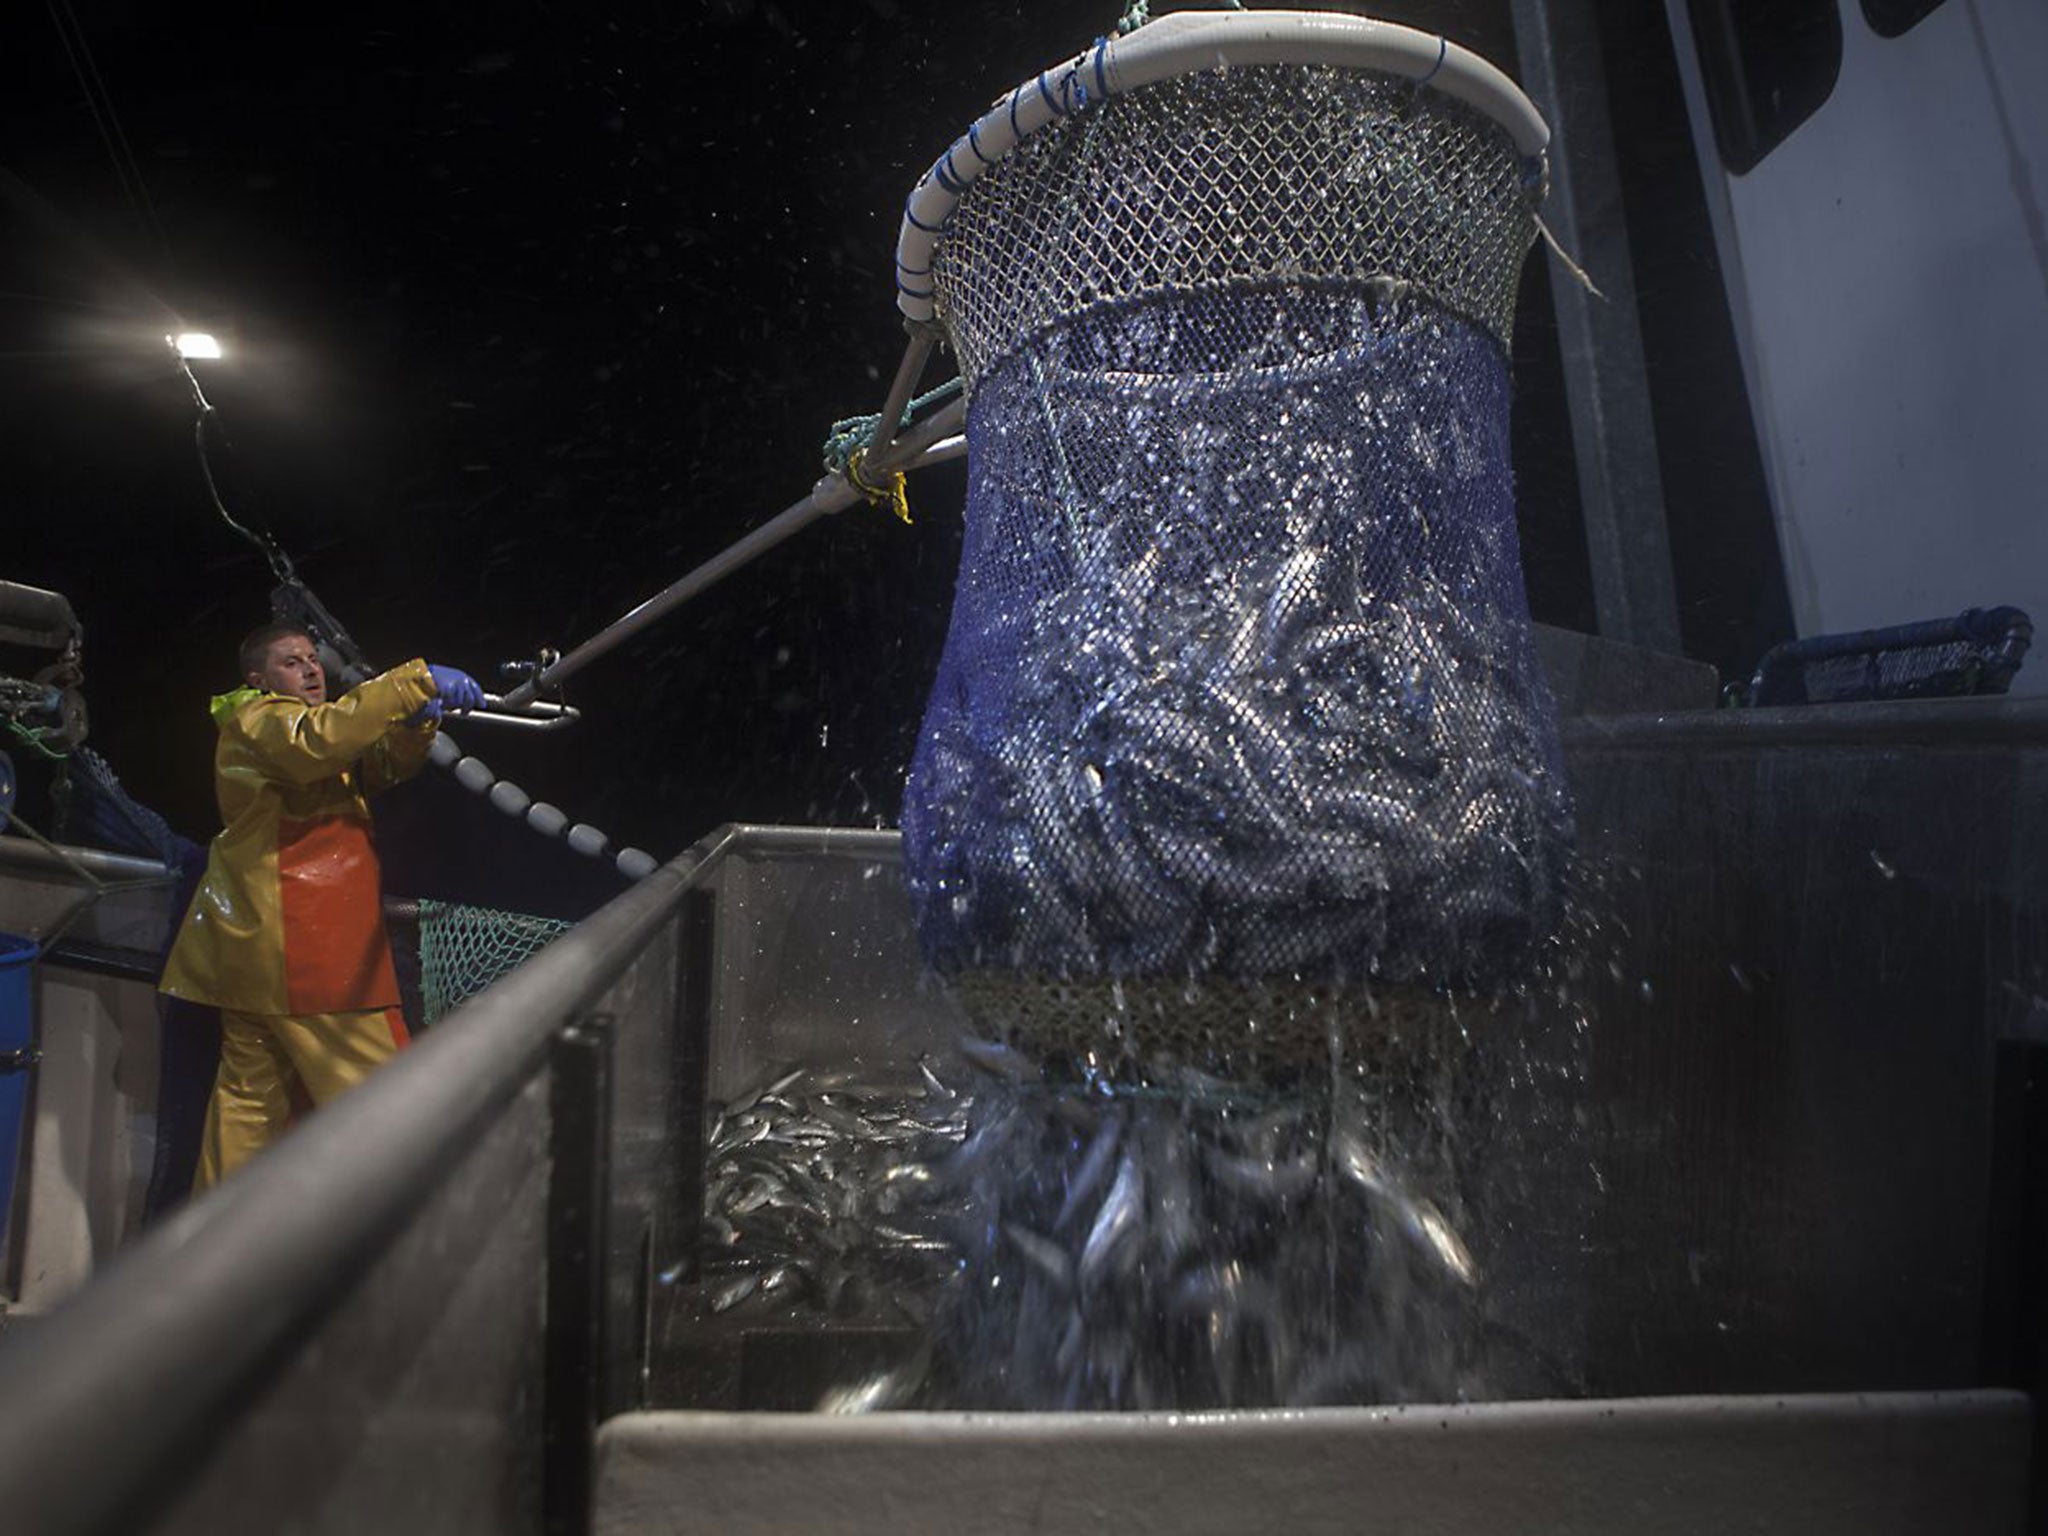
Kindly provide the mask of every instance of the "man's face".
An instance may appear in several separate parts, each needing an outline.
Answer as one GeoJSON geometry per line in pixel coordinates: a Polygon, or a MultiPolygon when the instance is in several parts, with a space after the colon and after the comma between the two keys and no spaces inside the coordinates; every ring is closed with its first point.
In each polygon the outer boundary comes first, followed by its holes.
{"type": "Polygon", "coordinates": [[[318,705],[327,701],[324,671],[313,642],[306,635],[283,636],[271,643],[262,669],[248,674],[249,685],[318,705]]]}

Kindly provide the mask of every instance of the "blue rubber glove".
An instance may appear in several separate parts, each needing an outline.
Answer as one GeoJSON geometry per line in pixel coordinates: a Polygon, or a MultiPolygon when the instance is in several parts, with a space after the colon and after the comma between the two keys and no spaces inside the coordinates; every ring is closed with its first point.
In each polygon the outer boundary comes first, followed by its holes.
{"type": "Polygon", "coordinates": [[[429,664],[429,670],[435,684],[439,702],[445,710],[466,711],[483,707],[485,702],[484,691],[470,675],[455,668],[429,664]]]}
{"type": "Polygon", "coordinates": [[[484,697],[482,689],[469,675],[455,668],[429,664],[429,671],[436,688],[436,697],[430,699],[405,720],[406,725],[416,726],[441,719],[445,710],[466,710],[483,707],[484,697]]]}

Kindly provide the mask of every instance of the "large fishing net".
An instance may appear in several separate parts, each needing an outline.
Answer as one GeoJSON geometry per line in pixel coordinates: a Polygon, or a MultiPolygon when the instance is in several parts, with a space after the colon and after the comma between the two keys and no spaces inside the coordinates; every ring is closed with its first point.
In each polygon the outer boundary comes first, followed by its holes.
{"type": "MultiPolygon", "coordinates": [[[[1103,989],[1148,995],[1172,1045],[1244,1029],[1259,1000],[1405,983],[1430,993],[1491,990],[1517,978],[1556,923],[1570,826],[1551,705],[1534,652],[1519,561],[1509,459],[1506,345],[1541,172],[1493,122],[1439,93],[1365,70],[1264,65],[1185,76],[1091,105],[1027,141],[968,188],[934,252],[938,310],[970,391],[968,512],[953,619],[905,795],[905,859],[925,954],[985,1020],[1100,1045],[1103,989]]],[[[1307,1009],[1300,1044],[1321,1050],[1327,1023],[1307,1009]]]]}
{"type": "MultiPolygon", "coordinates": [[[[905,796],[905,864],[924,950],[973,1019],[958,1062],[891,1085],[794,1062],[717,1111],[711,1137],[697,1301],[725,1329],[795,1325],[904,1334],[896,1359],[846,1375],[819,1408],[1179,1409],[1483,1396],[1499,1378],[1469,1188],[1486,1053],[1511,1048],[1560,910],[1570,819],[1523,592],[1510,490],[1506,346],[1542,173],[1492,121],[1425,87],[1366,70],[1264,65],[1198,73],[1083,104],[987,168],[960,195],[930,257],[937,309],[970,390],[968,520],[951,628],[905,796]]],[[[1110,73],[1105,65],[1037,84],[1045,100],[1110,73]]]]}

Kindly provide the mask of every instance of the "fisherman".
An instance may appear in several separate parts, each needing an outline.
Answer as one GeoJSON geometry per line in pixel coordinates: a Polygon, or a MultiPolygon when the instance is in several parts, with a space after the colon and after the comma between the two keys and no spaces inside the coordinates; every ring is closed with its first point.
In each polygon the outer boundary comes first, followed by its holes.
{"type": "Polygon", "coordinates": [[[318,1106],[359,1082],[409,1040],[381,909],[380,879],[365,796],[405,780],[425,765],[443,709],[468,710],[485,702],[477,682],[459,670],[414,659],[328,701],[326,674],[311,636],[296,626],[272,623],[248,634],[239,651],[245,686],[211,700],[217,728],[216,791],[224,825],[210,847],[207,868],[167,962],[159,989],[170,996],[219,1007],[222,1052],[203,1135],[195,1192],[219,1181],[283,1133],[298,1088],[318,1106]]]}

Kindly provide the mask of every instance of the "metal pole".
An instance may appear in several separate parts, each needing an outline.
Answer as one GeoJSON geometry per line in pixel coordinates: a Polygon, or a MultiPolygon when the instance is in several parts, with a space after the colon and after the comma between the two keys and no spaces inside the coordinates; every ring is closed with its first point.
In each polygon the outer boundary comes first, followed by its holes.
{"type": "MultiPolygon", "coordinates": [[[[664,618],[668,613],[794,535],[820,517],[846,509],[862,498],[842,474],[831,474],[819,480],[810,493],[618,619],[560,659],[501,698],[501,708],[517,711],[535,698],[540,691],[560,683],[591,662],[664,618]]],[[[956,402],[903,439],[869,469],[870,474],[927,467],[965,455],[964,441],[950,437],[963,413],[956,402]]]]}
{"type": "Polygon", "coordinates": [[[912,335],[879,417],[869,453],[871,458],[879,459],[886,454],[894,440],[904,411],[933,347],[933,338],[929,330],[920,330],[912,335]]]}
{"type": "Polygon", "coordinates": [[[677,1170],[670,1201],[653,1203],[645,1212],[643,1273],[649,1280],[640,1297],[638,1350],[630,1359],[616,1358],[605,1407],[609,1412],[663,1407],[673,1383],[655,1373],[667,1361],[665,1345],[685,1304],[686,1287],[652,1282],[655,1275],[698,1277],[702,1246],[699,1215],[704,1209],[707,1094],[710,1072],[716,897],[706,883],[687,894],[679,911],[675,945],[673,1063],[668,1085],[672,1159],[677,1170]]]}
{"type": "Polygon", "coordinates": [[[604,1358],[604,1307],[613,1019],[599,1014],[564,1030],[551,1047],[550,1142],[543,1430],[543,1529],[547,1536],[581,1536],[592,1528],[593,1440],[599,1418],[600,1365],[604,1358]]]}
{"type": "Polygon", "coordinates": [[[1605,299],[1593,296],[1560,262],[1549,263],[1599,632],[1613,639],[1676,654],[1682,649],[1666,515],[1612,125],[1609,113],[1594,0],[1510,0],[1523,84],[1552,115],[1551,190],[1542,212],[1559,244],[1575,255],[1604,291],[1605,299]]]}
{"type": "Polygon", "coordinates": [[[885,451],[876,453],[870,467],[876,473],[914,470],[964,455],[966,451],[964,439],[956,439],[965,422],[967,406],[965,400],[955,398],[885,451]]]}

